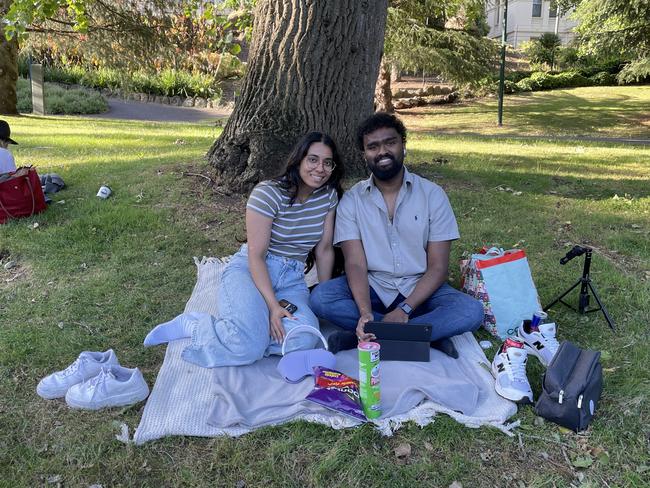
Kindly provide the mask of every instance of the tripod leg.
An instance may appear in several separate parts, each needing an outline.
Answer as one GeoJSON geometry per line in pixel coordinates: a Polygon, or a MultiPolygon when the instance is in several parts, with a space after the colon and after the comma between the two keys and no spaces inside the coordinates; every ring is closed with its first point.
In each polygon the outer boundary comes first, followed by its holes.
{"type": "Polygon", "coordinates": [[[616,330],[614,324],[606,308],[602,303],[592,282],[589,279],[588,285],[593,295],[609,326],[612,330],[616,330]]]}
{"type": "Polygon", "coordinates": [[[582,283],[582,278],[581,278],[573,285],[564,292],[555,298],[553,301],[543,308],[544,311],[548,311],[552,306],[559,302],[568,294],[579,285],[582,283]]]}

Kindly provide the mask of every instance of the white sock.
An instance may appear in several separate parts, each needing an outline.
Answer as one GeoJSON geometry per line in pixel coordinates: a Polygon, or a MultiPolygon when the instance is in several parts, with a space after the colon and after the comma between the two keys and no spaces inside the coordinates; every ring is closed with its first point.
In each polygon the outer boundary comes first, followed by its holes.
{"type": "Polygon", "coordinates": [[[191,337],[196,319],[191,313],[184,313],[167,322],[158,325],[149,332],[145,338],[144,343],[145,346],[152,346],[183,338],[191,337]]]}

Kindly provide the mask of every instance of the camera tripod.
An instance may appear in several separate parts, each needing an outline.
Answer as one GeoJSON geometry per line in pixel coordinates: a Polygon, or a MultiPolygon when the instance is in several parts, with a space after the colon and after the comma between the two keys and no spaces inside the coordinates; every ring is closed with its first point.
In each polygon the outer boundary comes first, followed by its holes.
{"type": "Polygon", "coordinates": [[[548,311],[552,306],[559,302],[581,314],[584,314],[601,310],[610,328],[615,331],[614,324],[606,308],[602,303],[594,286],[589,276],[592,256],[592,248],[579,246],[575,245],[560,261],[560,265],[564,265],[574,258],[583,254],[585,257],[582,275],[573,285],[553,300],[547,306],[543,307],[543,311],[548,311]],[[564,301],[563,298],[576,288],[580,285],[580,291],[577,311],[574,306],[564,301]],[[593,295],[599,307],[588,309],[590,300],[589,290],[593,295]]]}

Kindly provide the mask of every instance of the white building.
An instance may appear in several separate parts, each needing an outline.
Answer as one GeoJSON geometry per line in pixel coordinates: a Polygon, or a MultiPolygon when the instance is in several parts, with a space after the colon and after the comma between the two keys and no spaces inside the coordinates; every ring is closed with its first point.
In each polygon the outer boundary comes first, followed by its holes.
{"type": "MultiPolygon", "coordinates": [[[[578,23],[567,18],[568,14],[557,17],[557,12],[553,2],[549,0],[508,0],[507,37],[508,44],[516,48],[524,41],[540,37],[543,33],[556,32],[564,45],[574,38],[573,29],[578,23]]],[[[486,0],[485,4],[487,24],[491,27],[487,37],[500,40],[502,31],[504,0],[486,0]]]]}

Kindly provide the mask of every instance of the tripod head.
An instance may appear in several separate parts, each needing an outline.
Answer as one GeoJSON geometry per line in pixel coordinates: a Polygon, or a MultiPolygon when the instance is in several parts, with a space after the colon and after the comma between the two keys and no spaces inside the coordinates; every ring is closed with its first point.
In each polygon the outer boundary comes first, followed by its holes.
{"type": "Polygon", "coordinates": [[[564,265],[574,258],[586,253],[591,253],[592,249],[588,247],[584,247],[576,245],[562,258],[560,260],[560,265],[564,265]]]}

